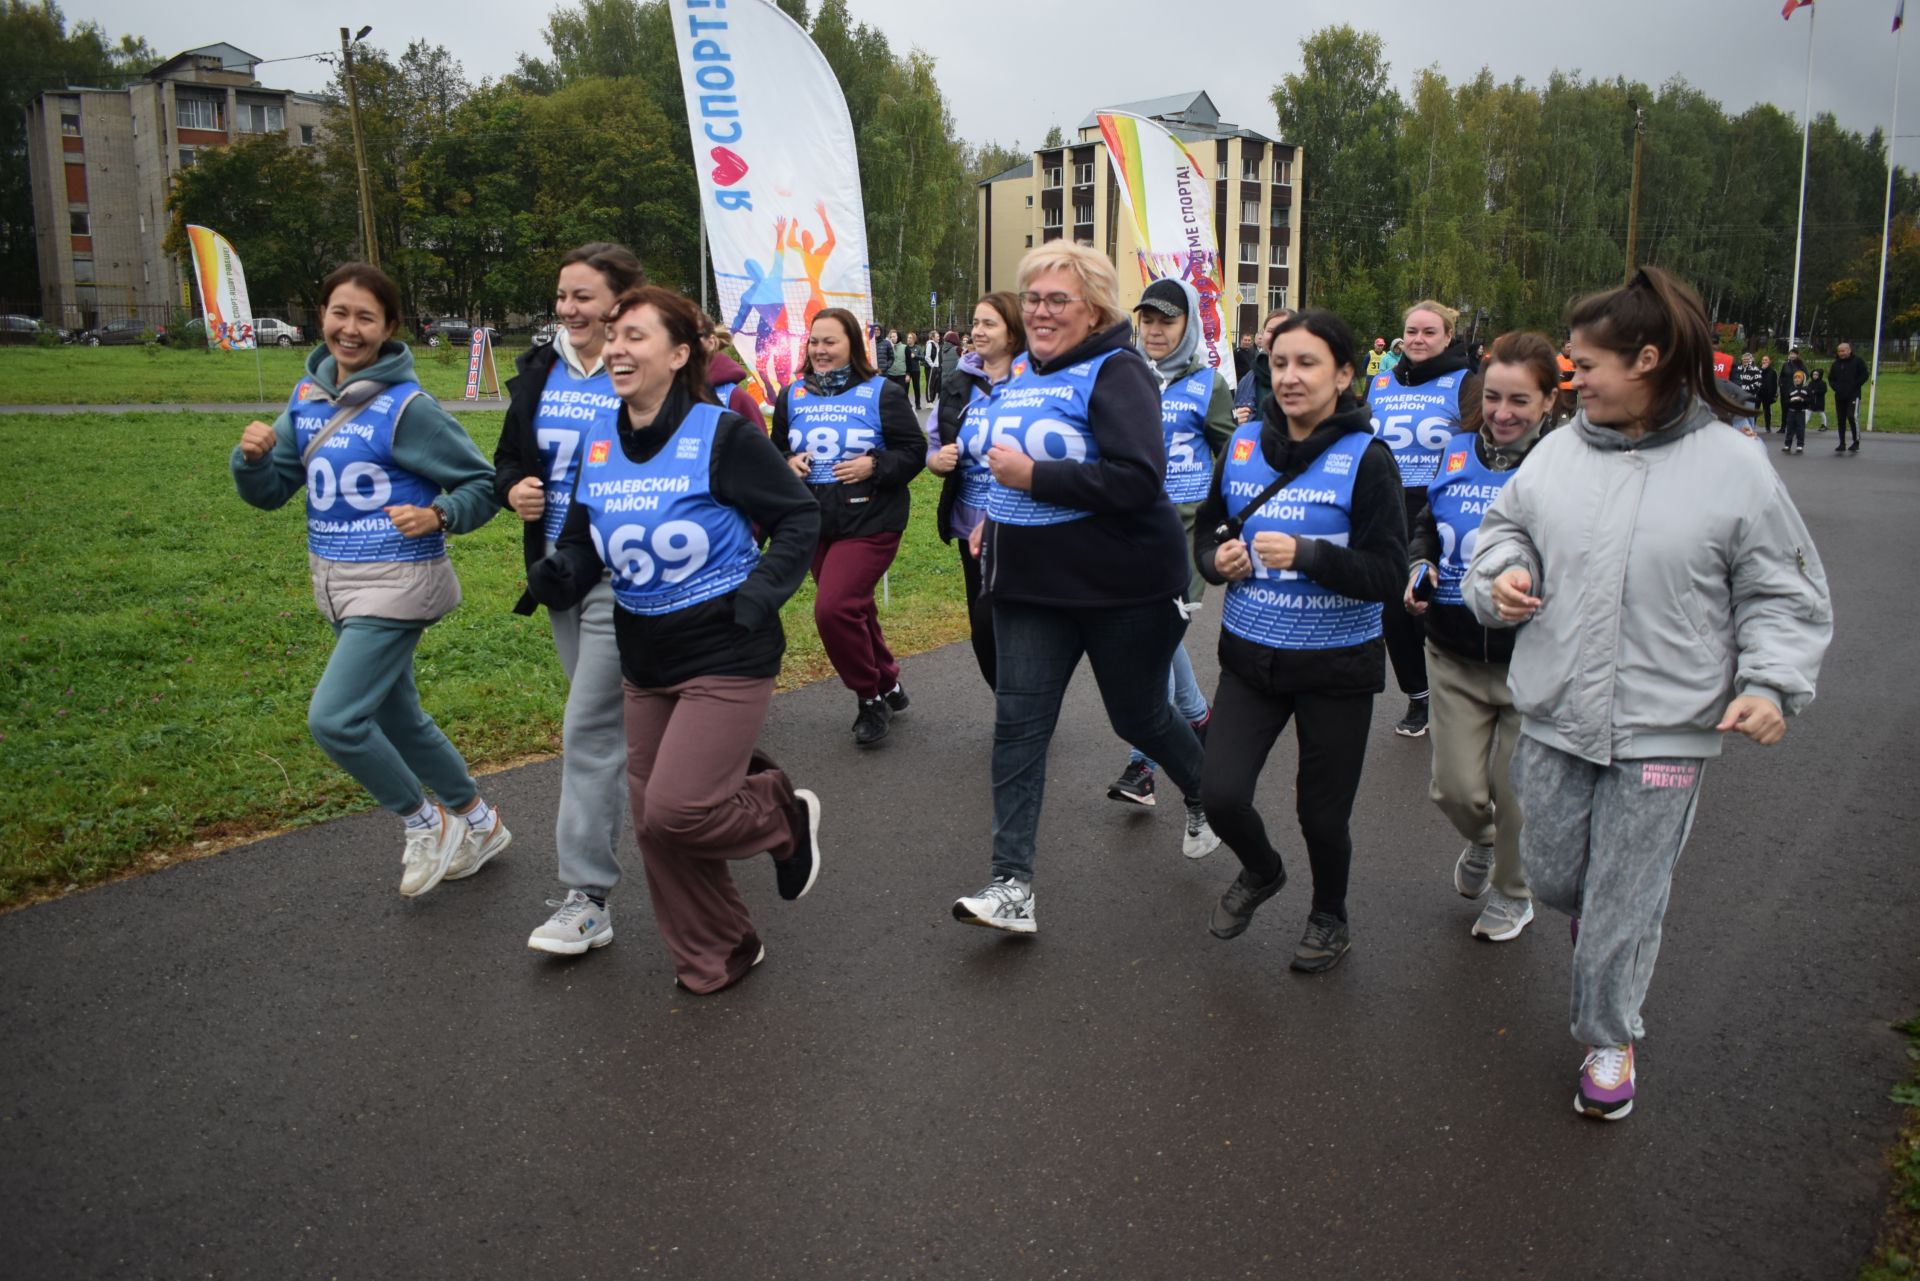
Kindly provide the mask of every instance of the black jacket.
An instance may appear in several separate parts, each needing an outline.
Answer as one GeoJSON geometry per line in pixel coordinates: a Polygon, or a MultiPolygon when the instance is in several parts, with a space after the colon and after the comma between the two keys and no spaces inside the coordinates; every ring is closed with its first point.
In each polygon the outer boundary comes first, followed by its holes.
{"type": "Polygon", "coordinates": [[[1758,404],[1770,404],[1779,398],[1779,371],[1770,365],[1761,369],[1758,385],[1758,404]]]}
{"type": "MultiPolygon", "coordinates": [[[[988,387],[985,377],[964,367],[957,367],[955,375],[941,381],[937,398],[934,445],[943,447],[958,441],[966,409],[978,391],[988,387]]],[[[936,531],[943,542],[951,542],[953,537],[949,527],[952,511],[962,488],[961,468],[957,468],[944,477],[938,502],[936,531]]]]}
{"type": "MultiPolygon", "coordinates": [[[[881,447],[871,453],[876,468],[869,480],[806,486],[815,495],[821,510],[820,538],[828,541],[905,531],[910,515],[909,483],[925,466],[926,439],[903,388],[891,379],[882,379],[880,393],[881,447]]],[[[772,436],[784,457],[793,456],[789,434],[789,404],[795,384],[789,384],[776,400],[772,436]]],[[[824,394],[810,373],[805,383],[811,394],[824,394]]]]}
{"type": "Polygon", "coordinates": [[[876,369],[883,373],[890,366],[894,342],[883,336],[879,336],[874,339],[874,357],[876,369]]]}
{"type": "Polygon", "coordinates": [[[1808,408],[1813,411],[1825,412],[1828,384],[1820,371],[1814,371],[1810,376],[1807,384],[1808,400],[1808,408]]]}
{"type": "MultiPolygon", "coordinates": [[[[1386,608],[1398,608],[1407,565],[1407,526],[1399,471],[1387,446],[1377,439],[1364,450],[1354,481],[1351,530],[1346,547],[1318,538],[1298,539],[1294,568],[1305,577],[1357,600],[1381,602],[1386,608]]],[[[1341,694],[1379,693],[1384,687],[1384,640],[1378,636],[1357,646],[1325,650],[1283,650],[1248,641],[1222,628],[1218,651],[1221,663],[1258,690],[1274,694],[1310,692],[1341,694]]],[[[1264,460],[1289,482],[1306,470],[1325,449],[1346,434],[1372,431],[1367,408],[1343,398],[1342,407],[1301,442],[1292,440],[1278,401],[1270,401],[1261,421],[1260,446],[1264,460]]],[[[1217,461],[1209,493],[1195,515],[1194,564],[1210,583],[1225,584],[1215,565],[1221,523],[1232,514],[1221,494],[1226,454],[1217,461]]]]}
{"type": "MultiPolygon", "coordinates": [[[[615,606],[615,631],[623,675],[641,688],[661,688],[702,676],[772,677],[779,673],[785,642],[778,611],[804,581],[817,540],[820,516],[816,502],[757,425],[726,411],[718,418],[708,471],[713,498],[745,515],[766,541],[759,563],[745,582],[729,594],[668,614],[645,617],[615,606]]],[[[528,585],[533,598],[553,609],[578,605],[602,578],[606,567],[591,538],[586,506],[573,505],[553,552],[529,570],[528,585]]],[[[693,404],[676,385],[652,425],[635,430],[624,405],[620,412],[619,445],[630,460],[643,463],[653,458],[676,433],[693,404]]]]}
{"type": "Polygon", "coordinates": [[[1731,380],[1741,391],[1749,403],[1757,403],[1763,383],[1763,372],[1757,364],[1751,365],[1743,363],[1735,366],[1731,380]]]}
{"type": "MultiPolygon", "coordinates": [[[[544,476],[546,462],[538,446],[533,422],[551,369],[562,359],[557,343],[567,340],[557,333],[552,342],[533,346],[516,359],[516,374],[505,383],[509,401],[493,460],[495,465],[494,491],[501,508],[511,510],[507,496],[512,487],[528,476],[544,476]]],[[[546,553],[542,521],[523,522],[523,564],[530,570],[546,553]]],[[[537,605],[533,594],[523,591],[512,612],[530,616],[537,605]]]]}
{"type": "MultiPolygon", "coordinates": [[[[1430,602],[1422,620],[1427,638],[1441,649],[1467,660],[1490,663],[1508,663],[1519,631],[1513,628],[1489,629],[1481,625],[1468,606],[1430,602]]],[[[1436,522],[1429,505],[1423,502],[1413,517],[1409,531],[1408,550],[1408,567],[1424,562],[1437,566],[1442,549],[1436,522]]],[[[1490,466],[1490,456],[1484,438],[1475,436],[1475,451],[1482,466],[1490,466]]],[[[1404,608],[1404,601],[1387,604],[1386,609],[1404,608]]]]}
{"type": "Polygon", "coordinates": [[[1870,377],[1870,371],[1866,362],[1856,353],[1842,359],[1836,359],[1827,372],[1827,381],[1837,401],[1842,403],[1857,401],[1870,377]]]}
{"type": "Polygon", "coordinates": [[[982,548],[984,591],[995,600],[1061,607],[1112,608],[1181,597],[1191,579],[1184,528],[1164,489],[1165,453],[1159,385],[1147,363],[1131,345],[1131,324],[1125,319],[1050,362],[1029,356],[1031,371],[1043,375],[1112,351],[1095,378],[1090,393],[1087,427],[1097,443],[1098,459],[1086,462],[1052,460],[1035,462],[1031,492],[1033,499],[1088,512],[1088,517],[1042,527],[986,522],[982,548]]]}

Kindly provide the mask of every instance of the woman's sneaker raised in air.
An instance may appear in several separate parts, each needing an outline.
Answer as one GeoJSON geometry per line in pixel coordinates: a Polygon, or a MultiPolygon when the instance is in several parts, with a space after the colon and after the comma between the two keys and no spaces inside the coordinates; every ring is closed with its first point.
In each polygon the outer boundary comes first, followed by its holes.
{"type": "Polygon", "coordinates": [[[1033,892],[1029,883],[1023,883],[1011,877],[997,877],[975,895],[962,897],[953,904],[952,913],[955,919],[962,922],[1024,935],[1037,933],[1033,892]]]}
{"type": "Polygon", "coordinates": [[[1352,946],[1348,923],[1329,914],[1313,912],[1289,967],[1303,973],[1322,973],[1336,966],[1352,946]]]}
{"type": "Polygon", "coordinates": [[[400,893],[412,897],[423,895],[439,884],[466,837],[468,829],[466,822],[435,803],[441,821],[432,828],[408,828],[406,832],[400,893]]]}
{"type": "Polygon", "coordinates": [[[1456,862],[1453,875],[1454,886],[1459,894],[1470,899],[1478,898],[1487,891],[1494,852],[1492,845],[1471,843],[1463,849],[1456,862]]]}
{"type": "Polygon", "coordinates": [[[1535,916],[1532,899],[1510,897],[1496,889],[1490,892],[1488,900],[1471,930],[1473,936],[1497,942],[1509,941],[1518,937],[1535,916]]]}
{"type": "Polygon", "coordinates": [[[901,684],[897,680],[895,685],[881,696],[892,711],[897,714],[905,711],[910,707],[911,700],[901,684]]]}
{"type": "Polygon", "coordinates": [[[1186,828],[1183,840],[1183,855],[1189,859],[1195,860],[1205,857],[1220,845],[1221,839],[1210,827],[1201,800],[1194,798],[1185,800],[1186,816],[1186,828]]]}
{"type": "Polygon", "coordinates": [[[1209,931],[1216,939],[1229,940],[1245,932],[1259,906],[1279,892],[1286,884],[1286,874],[1283,866],[1271,881],[1261,883],[1250,870],[1243,869],[1225,892],[1211,913],[1209,931]]]}
{"type": "Polygon", "coordinates": [[[1575,1101],[1575,1112],[1602,1120],[1615,1121],[1627,1117],[1633,1106],[1636,1078],[1633,1045],[1590,1047],[1582,1068],[1575,1101]]]}
{"type": "Polygon", "coordinates": [[[583,891],[573,888],[563,900],[547,900],[548,906],[557,908],[553,915],[529,936],[528,947],[532,950],[561,955],[580,955],[592,948],[599,948],[614,940],[609,907],[597,903],[583,891]]]}
{"type": "Polygon", "coordinates": [[[1407,712],[1395,726],[1395,733],[1400,736],[1419,738],[1427,735],[1429,720],[1429,699],[1425,697],[1410,699],[1407,712]]]}
{"type": "Polygon", "coordinates": [[[472,875],[511,844],[512,837],[496,807],[493,825],[483,833],[469,829],[458,851],[448,865],[443,880],[458,880],[472,875]]]}
{"type": "Polygon", "coordinates": [[[818,831],[822,806],[816,794],[806,789],[795,789],[788,811],[789,824],[794,838],[793,850],[785,859],[777,860],[775,864],[778,893],[783,900],[794,901],[808,893],[817,877],[820,865],[818,831]]]}
{"type": "Polygon", "coordinates": [[[1154,807],[1157,803],[1154,792],[1154,769],[1142,762],[1130,762],[1115,782],[1110,785],[1107,793],[1108,799],[1154,807]]]}

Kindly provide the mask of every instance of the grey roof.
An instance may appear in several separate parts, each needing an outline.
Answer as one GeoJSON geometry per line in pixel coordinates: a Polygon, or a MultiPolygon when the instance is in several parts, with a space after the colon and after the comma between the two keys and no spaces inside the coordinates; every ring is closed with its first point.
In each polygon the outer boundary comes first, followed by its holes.
{"type": "Polygon", "coordinates": [[[219,42],[183,51],[167,59],[149,73],[150,78],[178,65],[184,60],[198,56],[213,57],[220,59],[222,70],[252,73],[254,67],[262,61],[258,56],[225,42],[219,42]]]}
{"type": "Polygon", "coordinates": [[[1096,127],[1099,110],[1116,110],[1151,118],[1174,116],[1190,119],[1195,125],[1205,126],[1219,121],[1219,112],[1206,91],[1197,90],[1184,93],[1128,103],[1112,104],[1089,113],[1077,128],[1084,129],[1096,127]]]}
{"type": "Polygon", "coordinates": [[[1033,173],[1033,161],[1030,157],[1022,163],[981,181],[978,185],[987,185],[1008,180],[1030,178],[1033,173]]]}

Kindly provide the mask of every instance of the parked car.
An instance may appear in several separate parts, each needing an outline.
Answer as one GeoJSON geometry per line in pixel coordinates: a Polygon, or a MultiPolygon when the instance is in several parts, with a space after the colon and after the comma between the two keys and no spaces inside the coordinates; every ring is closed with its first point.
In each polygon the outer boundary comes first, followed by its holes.
{"type": "Polygon", "coordinates": [[[89,346],[114,345],[138,345],[150,331],[157,337],[164,337],[165,327],[152,326],[140,318],[124,318],[103,324],[82,332],[76,340],[89,346]]]}
{"type": "Polygon", "coordinates": [[[0,343],[13,344],[27,344],[38,342],[41,334],[51,334],[63,342],[71,342],[72,336],[68,331],[46,324],[34,317],[16,314],[0,315],[0,343]]]}
{"type": "Polygon", "coordinates": [[[283,320],[271,317],[256,317],[253,321],[258,342],[262,345],[274,345],[288,347],[305,344],[304,332],[301,328],[283,320]]]}
{"type": "MultiPolygon", "coordinates": [[[[421,337],[429,347],[437,347],[450,344],[461,346],[470,345],[476,327],[467,321],[447,319],[433,322],[423,327],[421,337]]],[[[489,326],[485,326],[490,342],[497,347],[499,342],[499,332],[489,326]]]]}

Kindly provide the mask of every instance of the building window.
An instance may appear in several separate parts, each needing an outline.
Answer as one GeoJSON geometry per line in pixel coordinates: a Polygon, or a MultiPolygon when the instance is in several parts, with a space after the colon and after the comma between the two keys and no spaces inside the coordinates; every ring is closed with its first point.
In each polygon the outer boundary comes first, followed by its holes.
{"type": "Polygon", "coordinates": [[[1223,181],[1227,180],[1229,176],[1228,163],[1227,159],[1223,156],[1218,160],[1217,167],[1217,179],[1223,181]]]}
{"type": "Polygon", "coordinates": [[[1093,207],[1091,203],[1076,203],[1074,210],[1076,225],[1090,225],[1093,221],[1093,207]]]}
{"type": "Polygon", "coordinates": [[[1094,181],[1094,166],[1092,162],[1081,162],[1075,164],[1075,175],[1076,185],[1091,185],[1094,181]]]}
{"type": "Polygon", "coordinates": [[[1288,244],[1285,240],[1272,242],[1270,253],[1270,265],[1274,267],[1286,267],[1288,263],[1288,244]]]}
{"type": "Polygon", "coordinates": [[[61,113],[60,118],[61,131],[63,135],[72,136],[79,136],[81,132],[79,113],[61,113]]]}
{"type": "Polygon", "coordinates": [[[218,130],[222,128],[220,117],[222,103],[216,99],[181,95],[177,101],[177,123],[179,128],[186,129],[218,130]]]}
{"type": "Polygon", "coordinates": [[[1031,233],[1025,236],[1025,246],[1030,249],[1034,243],[1034,239],[1031,233]]]}
{"type": "Polygon", "coordinates": [[[1274,182],[1282,184],[1291,184],[1291,159],[1276,158],[1274,169],[1274,182]]]}
{"type": "Polygon", "coordinates": [[[77,257],[72,260],[73,272],[73,277],[76,284],[91,284],[95,282],[94,259],[90,257],[77,257]]]}
{"type": "Polygon", "coordinates": [[[1287,288],[1283,286],[1274,286],[1268,290],[1269,311],[1287,307],[1287,288]]]}
{"type": "Polygon", "coordinates": [[[284,107],[273,105],[240,103],[237,107],[237,127],[240,132],[256,133],[285,132],[284,107]]]}
{"type": "Polygon", "coordinates": [[[1257,265],[1258,261],[1258,243],[1251,240],[1242,240],[1239,247],[1239,263],[1257,265]]]}
{"type": "Polygon", "coordinates": [[[1279,229],[1288,227],[1290,215],[1289,206],[1277,203],[1272,206],[1270,217],[1270,225],[1274,228],[1279,229]]]}
{"type": "Polygon", "coordinates": [[[179,167],[183,169],[190,168],[195,164],[195,151],[190,148],[180,148],[179,153],[179,167]]]}
{"type": "Polygon", "coordinates": [[[1241,223],[1257,225],[1259,201],[1255,200],[1242,200],[1241,205],[1241,223]]]}
{"type": "Polygon", "coordinates": [[[89,212],[85,210],[70,210],[70,234],[78,236],[90,235],[90,219],[89,212]]]}
{"type": "Polygon", "coordinates": [[[1259,181],[1259,160],[1255,157],[1242,157],[1242,181],[1259,181]]]}
{"type": "Polygon", "coordinates": [[[1237,286],[1237,296],[1239,304],[1252,306],[1258,304],[1258,283],[1242,282],[1237,286]]]}
{"type": "Polygon", "coordinates": [[[1043,190],[1052,190],[1059,189],[1062,184],[1062,170],[1058,165],[1044,169],[1043,190]]]}
{"type": "Polygon", "coordinates": [[[1058,228],[1062,226],[1063,220],[1062,211],[1057,208],[1048,208],[1043,210],[1043,228],[1058,228]]]}
{"type": "Polygon", "coordinates": [[[1025,204],[1027,208],[1032,208],[1034,203],[1034,198],[1032,194],[1027,194],[1025,198],[1025,204]]]}
{"type": "Polygon", "coordinates": [[[300,140],[302,145],[313,145],[315,138],[315,126],[303,123],[300,127],[300,140]]]}

